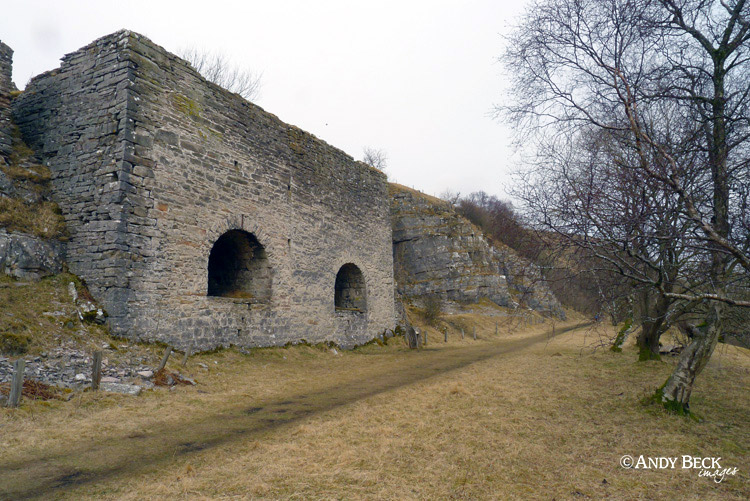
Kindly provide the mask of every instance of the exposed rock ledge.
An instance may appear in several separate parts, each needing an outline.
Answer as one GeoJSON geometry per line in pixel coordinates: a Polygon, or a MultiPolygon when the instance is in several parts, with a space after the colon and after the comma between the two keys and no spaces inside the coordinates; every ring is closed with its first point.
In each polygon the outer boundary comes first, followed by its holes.
{"type": "Polygon", "coordinates": [[[491,245],[479,229],[457,213],[449,203],[396,184],[389,184],[393,236],[395,277],[399,294],[413,300],[437,294],[442,300],[463,303],[475,303],[485,298],[501,306],[515,307],[519,304],[547,314],[565,317],[560,304],[541,277],[538,267],[516,255],[511,249],[500,245],[491,245]]]}
{"type": "Polygon", "coordinates": [[[10,233],[0,228],[0,272],[22,279],[38,279],[45,276],[62,272],[64,268],[64,243],[56,240],[42,238],[22,233],[10,233]]]}

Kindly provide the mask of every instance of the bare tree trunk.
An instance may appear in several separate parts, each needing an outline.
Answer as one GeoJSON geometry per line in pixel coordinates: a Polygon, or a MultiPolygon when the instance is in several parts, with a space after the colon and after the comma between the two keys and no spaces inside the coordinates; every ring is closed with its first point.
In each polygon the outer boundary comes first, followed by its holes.
{"type": "Polygon", "coordinates": [[[622,347],[629,335],[633,329],[633,318],[631,313],[626,319],[624,324],[616,336],[615,340],[610,348],[611,351],[616,352],[622,352],[622,347]]]}
{"type": "Polygon", "coordinates": [[[660,338],[665,330],[665,321],[669,308],[668,302],[661,296],[654,297],[652,293],[645,291],[642,305],[641,322],[642,329],[637,338],[637,345],[639,349],[639,361],[652,360],[660,360],[659,347],[660,338]]]}
{"type": "Polygon", "coordinates": [[[715,348],[722,330],[722,321],[721,323],[723,305],[715,302],[710,308],[705,324],[698,327],[691,325],[687,326],[692,336],[692,341],[683,351],[673,372],[663,387],[656,391],[656,395],[667,409],[680,414],[689,414],[689,401],[695,380],[706,365],[715,348]]]}
{"type": "Polygon", "coordinates": [[[660,360],[659,347],[659,341],[661,333],[660,324],[662,323],[658,321],[647,321],[642,324],[642,329],[637,338],[637,345],[639,349],[639,361],[654,360],[660,360]]]}

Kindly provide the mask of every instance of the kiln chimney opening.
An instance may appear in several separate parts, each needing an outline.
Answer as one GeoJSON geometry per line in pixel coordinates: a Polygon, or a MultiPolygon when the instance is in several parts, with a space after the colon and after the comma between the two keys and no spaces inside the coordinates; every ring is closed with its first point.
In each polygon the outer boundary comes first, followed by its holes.
{"type": "Polygon", "coordinates": [[[337,274],[335,284],[335,308],[339,310],[346,310],[364,312],[366,309],[366,292],[364,276],[359,268],[350,262],[341,267],[337,274]]]}
{"type": "Polygon", "coordinates": [[[208,296],[214,296],[244,298],[262,301],[270,299],[271,293],[271,270],[265,249],[253,234],[240,230],[230,230],[219,237],[212,247],[208,262],[208,296]]]}

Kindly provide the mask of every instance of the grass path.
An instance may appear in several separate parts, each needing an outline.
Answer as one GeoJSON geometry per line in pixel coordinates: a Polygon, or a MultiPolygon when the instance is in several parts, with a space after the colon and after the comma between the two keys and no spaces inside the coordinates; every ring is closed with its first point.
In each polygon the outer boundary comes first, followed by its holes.
{"type": "MultiPolygon", "coordinates": [[[[233,402],[197,419],[159,426],[146,433],[133,433],[67,442],[58,450],[30,451],[21,457],[0,461],[0,496],[10,499],[41,498],[63,494],[67,489],[119,476],[136,475],[140,472],[157,468],[178,458],[238,441],[255,439],[296,421],[351,403],[484,360],[516,352],[551,339],[552,330],[529,337],[439,349],[429,347],[418,352],[411,352],[365,369],[355,378],[342,384],[331,384],[311,392],[296,393],[266,401],[255,401],[242,405],[233,402]]],[[[575,325],[557,329],[556,335],[581,327],[575,325]]]]}
{"type": "Polygon", "coordinates": [[[430,331],[431,346],[418,352],[405,349],[401,340],[342,353],[319,347],[259,349],[245,356],[233,350],[195,356],[188,365],[188,375],[199,381],[198,386],[148,392],[137,398],[90,392],[79,393],[69,402],[26,402],[18,411],[0,410],[0,499],[286,499],[290,500],[367,499],[733,499],[750,500],[750,351],[721,344],[698,381],[690,404],[705,419],[696,423],[638,403],[666,379],[677,359],[667,356],[663,362],[637,362],[637,351],[631,342],[621,354],[598,348],[615,332],[610,325],[578,326],[573,321],[557,326],[553,337],[549,325],[537,324],[521,329],[508,318],[494,335],[497,317],[473,316],[480,338],[476,342],[454,330],[446,344],[438,332],[430,331]],[[738,473],[718,484],[693,469],[623,469],[618,462],[624,454],[649,457],[720,457],[722,467],[738,467],[738,473]]]}

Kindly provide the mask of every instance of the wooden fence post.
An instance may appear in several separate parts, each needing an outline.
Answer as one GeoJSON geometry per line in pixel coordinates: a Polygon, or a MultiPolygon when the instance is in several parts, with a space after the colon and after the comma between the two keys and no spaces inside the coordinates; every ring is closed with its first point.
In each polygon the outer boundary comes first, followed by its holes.
{"type": "Polygon", "coordinates": [[[192,353],[192,345],[190,345],[186,351],[185,351],[183,359],[181,364],[183,368],[184,366],[185,368],[188,359],[189,357],[192,353]]]}
{"type": "Polygon", "coordinates": [[[464,330],[465,329],[461,328],[461,339],[464,340],[465,335],[464,330]]]}
{"type": "Polygon", "coordinates": [[[156,372],[162,371],[161,370],[165,367],[170,356],[172,352],[172,348],[168,346],[165,350],[164,355],[156,372]]]}
{"type": "Polygon", "coordinates": [[[95,391],[99,389],[101,378],[101,374],[102,358],[103,354],[102,351],[95,351],[93,354],[91,385],[91,389],[95,391]]]}
{"type": "Polygon", "coordinates": [[[447,343],[448,339],[448,332],[447,328],[445,328],[444,333],[444,342],[447,343]]]}
{"type": "Polygon", "coordinates": [[[498,323],[496,320],[495,325],[495,336],[499,335],[498,334],[498,323]]]}
{"type": "Polygon", "coordinates": [[[473,338],[476,342],[477,338],[476,331],[476,326],[473,326],[473,338]]]}
{"type": "Polygon", "coordinates": [[[20,402],[23,388],[23,384],[25,364],[25,359],[19,359],[14,362],[14,369],[8,401],[7,407],[18,407],[20,402]]]}

